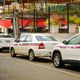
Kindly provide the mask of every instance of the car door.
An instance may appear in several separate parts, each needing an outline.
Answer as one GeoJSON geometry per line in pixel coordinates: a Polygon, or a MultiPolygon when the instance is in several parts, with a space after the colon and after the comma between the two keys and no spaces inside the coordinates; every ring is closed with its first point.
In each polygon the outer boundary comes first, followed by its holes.
{"type": "Polygon", "coordinates": [[[16,42],[15,50],[17,54],[23,54],[23,48],[26,37],[27,36],[23,36],[19,38],[16,42]]]}
{"type": "Polygon", "coordinates": [[[22,45],[23,49],[23,52],[22,53],[26,55],[28,55],[29,48],[30,50],[32,46],[32,35],[27,35],[27,36],[24,42],[23,43],[23,47],[22,45]]]}
{"type": "Polygon", "coordinates": [[[78,59],[78,57],[80,54],[79,50],[80,52],[80,37],[78,36],[75,37],[68,41],[66,45],[67,45],[66,50],[65,54],[66,52],[66,58],[70,60],[75,60],[80,59],[80,56],[78,59]]]}
{"type": "Polygon", "coordinates": [[[77,44],[76,43],[74,47],[75,49],[75,60],[79,60],[80,62],[80,36],[78,36],[77,40],[76,38],[77,44]]]}

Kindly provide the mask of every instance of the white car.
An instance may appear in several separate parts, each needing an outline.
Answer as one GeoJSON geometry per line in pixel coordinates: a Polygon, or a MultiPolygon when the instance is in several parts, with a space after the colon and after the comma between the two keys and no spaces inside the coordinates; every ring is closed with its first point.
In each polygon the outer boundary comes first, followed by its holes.
{"type": "Polygon", "coordinates": [[[61,43],[55,46],[52,53],[52,60],[55,67],[62,67],[64,64],[64,62],[70,63],[74,62],[72,63],[77,62],[79,62],[80,60],[80,34],[78,34],[74,36],[68,40],[63,42],[64,43],[61,43]]]}
{"type": "Polygon", "coordinates": [[[20,37],[16,40],[15,41],[11,46],[10,49],[11,56],[14,57],[17,55],[21,54],[22,55],[28,55],[29,56],[29,60],[33,61],[35,57],[51,57],[51,50],[53,50],[53,46],[54,46],[59,43],[60,43],[60,42],[53,38],[53,36],[49,34],[45,33],[22,33],[20,37]]]}
{"type": "Polygon", "coordinates": [[[0,50],[2,51],[4,49],[9,49],[10,46],[14,40],[14,38],[8,34],[0,34],[0,50]]]}

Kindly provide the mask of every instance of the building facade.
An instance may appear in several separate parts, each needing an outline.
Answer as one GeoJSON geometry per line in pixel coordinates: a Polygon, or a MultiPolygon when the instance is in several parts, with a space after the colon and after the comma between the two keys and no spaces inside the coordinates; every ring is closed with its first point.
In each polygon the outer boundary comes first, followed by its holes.
{"type": "MultiPolygon", "coordinates": [[[[68,12],[67,14],[67,10],[65,10],[65,11],[61,13],[60,11],[60,13],[56,11],[58,14],[56,14],[52,13],[54,12],[54,7],[49,8],[51,9],[49,10],[48,11],[48,7],[47,5],[47,10],[46,15],[45,13],[45,9],[40,9],[41,10],[39,15],[39,13],[37,13],[37,12],[39,5],[36,7],[35,4],[36,3],[42,5],[42,3],[44,3],[43,6],[43,8],[45,8],[45,5],[46,3],[53,4],[53,6],[55,5],[55,6],[58,11],[63,10],[68,8],[62,8],[64,9],[60,8],[62,5],[62,4],[73,3],[79,3],[80,1],[80,0],[0,0],[3,4],[5,7],[5,5],[9,5],[8,8],[9,8],[8,10],[10,10],[10,7],[9,9],[10,6],[11,3],[12,5],[12,2],[19,2],[17,3],[21,4],[21,11],[22,9],[20,16],[21,14],[20,18],[24,19],[25,16],[26,20],[28,18],[33,18],[34,21],[33,22],[34,29],[36,25],[34,24],[37,24],[38,21],[36,19],[42,18],[43,20],[44,16],[44,15],[48,16],[44,19],[48,20],[47,25],[48,27],[49,25],[48,29],[51,29],[51,32],[67,32],[65,31],[69,30],[69,32],[75,32],[76,30],[76,28],[74,27],[74,30],[72,30],[73,28],[72,27],[68,27],[67,29],[67,25],[64,26],[65,28],[64,29],[62,28],[63,31],[60,30],[60,26],[61,28],[63,25],[62,23],[61,25],[62,22],[60,24],[60,25],[57,25],[59,26],[54,28],[54,26],[58,26],[53,24],[54,21],[50,21],[52,20],[49,18],[54,18],[54,16],[58,17],[62,17],[63,18],[68,19],[67,16],[68,12]],[[58,4],[59,5],[57,9],[56,5],[54,4],[58,4]],[[24,11],[27,11],[27,13],[22,12],[24,11]],[[27,6],[26,9],[23,7],[27,6]],[[61,14],[64,13],[66,14],[61,14]],[[52,11],[53,9],[53,12],[52,11]]],[[[69,25],[68,26],[75,26],[74,24],[73,24],[69,25]]],[[[23,22],[20,24],[25,24],[23,22]]],[[[16,11],[16,7],[14,10],[16,11]]],[[[65,23],[66,25],[66,21],[65,19],[65,23]]],[[[23,28],[23,25],[22,26],[23,28]]]]}

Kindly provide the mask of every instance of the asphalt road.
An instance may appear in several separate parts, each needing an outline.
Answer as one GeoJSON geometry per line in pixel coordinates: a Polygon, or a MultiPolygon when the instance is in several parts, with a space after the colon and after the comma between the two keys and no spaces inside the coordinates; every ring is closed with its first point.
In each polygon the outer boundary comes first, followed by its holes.
{"type": "Polygon", "coordinates": [[[0,53],[0,80],[80,80],[80,66],[71,66],[67,65],[66,67],[59,69],[55,68],[52,63],[50,59],[48,58],[49,59],[45,58],[46,59],[42,58],[36,58],[34,62],[29,61],[28,58],[27,58],[24,56],[17,56],[16,58],[12,58],[9,53],[0,53]]]}

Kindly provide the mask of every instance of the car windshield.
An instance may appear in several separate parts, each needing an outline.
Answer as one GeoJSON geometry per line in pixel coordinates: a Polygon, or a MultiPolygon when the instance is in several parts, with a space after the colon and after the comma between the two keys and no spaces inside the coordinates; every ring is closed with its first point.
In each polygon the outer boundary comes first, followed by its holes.
{"type": "Polygon", "coordinates": [[[0,38],[13,38],[9,35],[0,35],[0,38]]]}
{"type": "Polygon", "coordinates": [[[36,39],[39,41],[56,41],[56,39],[55,39],[51,36],[36,36],[36,39]]]}

